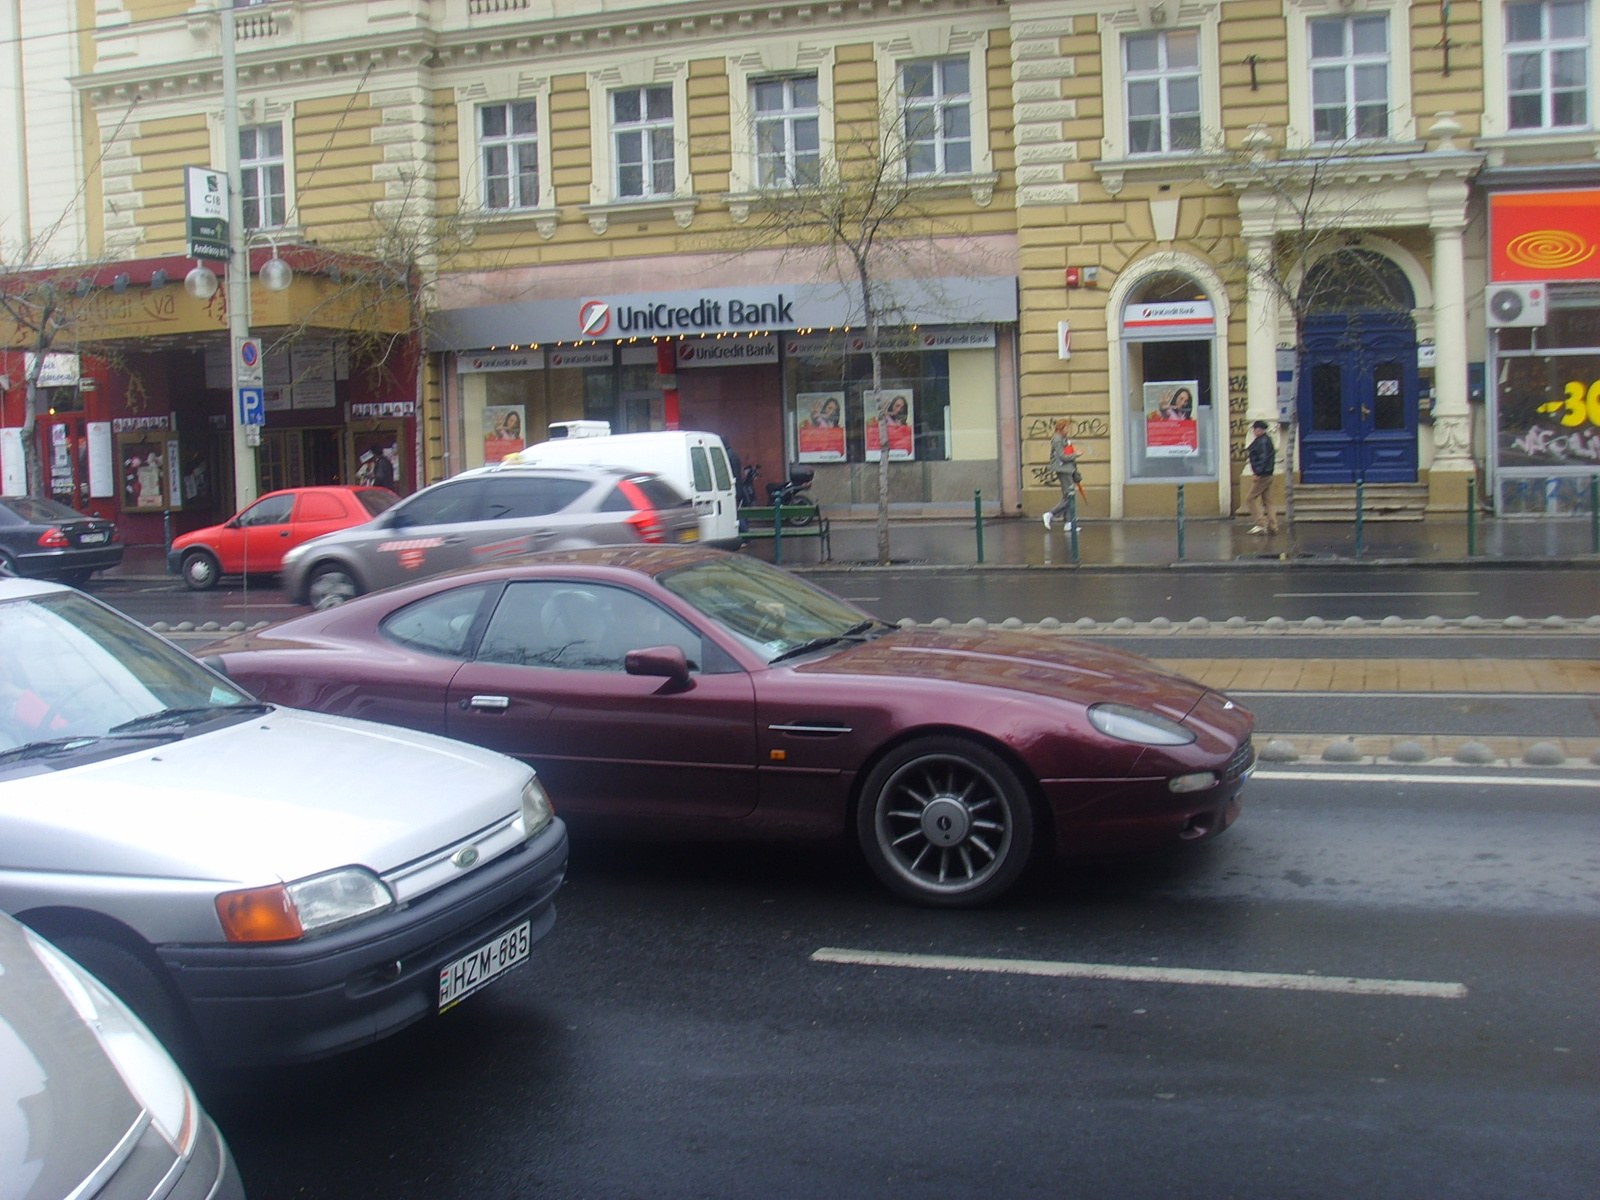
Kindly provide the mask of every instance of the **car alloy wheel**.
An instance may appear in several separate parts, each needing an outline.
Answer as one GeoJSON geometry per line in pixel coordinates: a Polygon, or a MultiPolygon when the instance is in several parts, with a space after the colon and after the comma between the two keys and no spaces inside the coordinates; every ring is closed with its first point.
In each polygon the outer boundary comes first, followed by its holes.
{"type": "Polygon", "coordinates": [[[340,605],[360,594],[360,590],[353,577],[341,567],[328,565],[317,568],[312,574],[307,588],[308,600],[314,609],[323,610],[340,605]]]}
{"type": "Polygon", "coordinates": [[[220,570],[218,562],[208,551],[197,551],[187,555],[182,561],[182,573],[185,583],[191,590],[200,591],[210,590],[216,585],[220,577],[220,570]]]}
{"type": "Polygon", "coordinates": [[[875,768],[865,783],[858,818],[858,834],[869,864],[884,883],[903,896],[930,905],[950,907],[974,906],[993,900],[1010,888],[1025,870],[1034,844],[1033,816],[1026,793],[1015,772],[995,754],[962,738],[920,738],[890,755],[875,768]]]}

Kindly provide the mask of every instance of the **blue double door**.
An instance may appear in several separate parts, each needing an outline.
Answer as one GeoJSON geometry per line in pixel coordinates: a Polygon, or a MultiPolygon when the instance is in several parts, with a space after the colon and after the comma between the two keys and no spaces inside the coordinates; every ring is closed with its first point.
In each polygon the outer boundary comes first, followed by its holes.
{"type": "Polygon", "coordinates": [[[1416,329],[1409,315],[1357,312],[1313,317],[1307,325],[1298,386],[1301,480],[1311,484],[1353,483],[1359,478],[1372,483],[1414,482],[1417,477],[1418,374],[1416,329]]]}

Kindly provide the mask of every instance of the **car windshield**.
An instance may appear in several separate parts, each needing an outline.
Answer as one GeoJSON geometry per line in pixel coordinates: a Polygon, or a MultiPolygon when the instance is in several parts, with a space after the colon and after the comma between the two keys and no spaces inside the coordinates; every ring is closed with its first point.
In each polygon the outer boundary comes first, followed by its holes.
{"type": "Polygon", "coordinates": [[[26,521],[37,524],[47,524],[81,520],[83,515],[68,507],[53,501],[32,497],[7,497],[4,502],[5,506],[26,521]]]}
{"type": "Polygon", "coordinates": [[[260,711],[250,696],[205,670],[178,650],[118,614],[78,594],[62,592],[0,603],[0,752],[30,744],[102,737],[124,728],[149,728],[161,713],[176,725],[241,706],[245,711],[260,711]]]}
{"type": "Polygon", "coordinates": [[[658,580],[665,588],[726,629],[769,662],[794,655],[804,647],[840,645],[871,632],[890,628],[833,596],[785,572],[761,562],[741,556],[728,556],[663,573],[658,580]]]}

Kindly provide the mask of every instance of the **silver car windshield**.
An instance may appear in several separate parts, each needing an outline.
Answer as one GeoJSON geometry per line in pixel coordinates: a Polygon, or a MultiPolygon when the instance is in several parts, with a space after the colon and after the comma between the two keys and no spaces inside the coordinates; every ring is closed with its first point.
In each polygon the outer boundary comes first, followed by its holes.
{"type": "Polygon", "coordinates": [[[664,587],[725,628],[770,663],[815,648],[838,645],[892,628],[790,574],[743,556],[730,556],[664,573],[657,579],[664,587]]]}
{"type": "Polygon", "coordinates": [[[24,746],[100,737],[131,726],[148,728],[152,721],[181,725],[200,716],[239,707],[259,712],[253,699],[129,620],[80,595],[62,592],[0,603],[0,752],[24,746]]]}

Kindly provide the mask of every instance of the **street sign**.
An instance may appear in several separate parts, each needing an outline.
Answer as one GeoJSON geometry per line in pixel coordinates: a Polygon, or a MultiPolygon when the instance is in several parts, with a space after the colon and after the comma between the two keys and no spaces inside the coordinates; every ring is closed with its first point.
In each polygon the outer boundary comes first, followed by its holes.
{"type": "Polygon", "coordinates": [[[187,253],[190,258],[226,261],[230,258],[227,177],[225,172],[203,167],[185,167],[185,192],[187,253]]]}
{"type": "Polygon", "coordinates": [[[264,388],[260,387],[239,387],[238,395],[239,424],[245,426],[264,426],[265,414],[264,388]]]}
{"type": "Polygon", "coordinates": [[[237,340],[235,358],[235,384],[242,387],[261,388],[264,383],[263,351],[261,338],[243,338],[237,340]]]}

